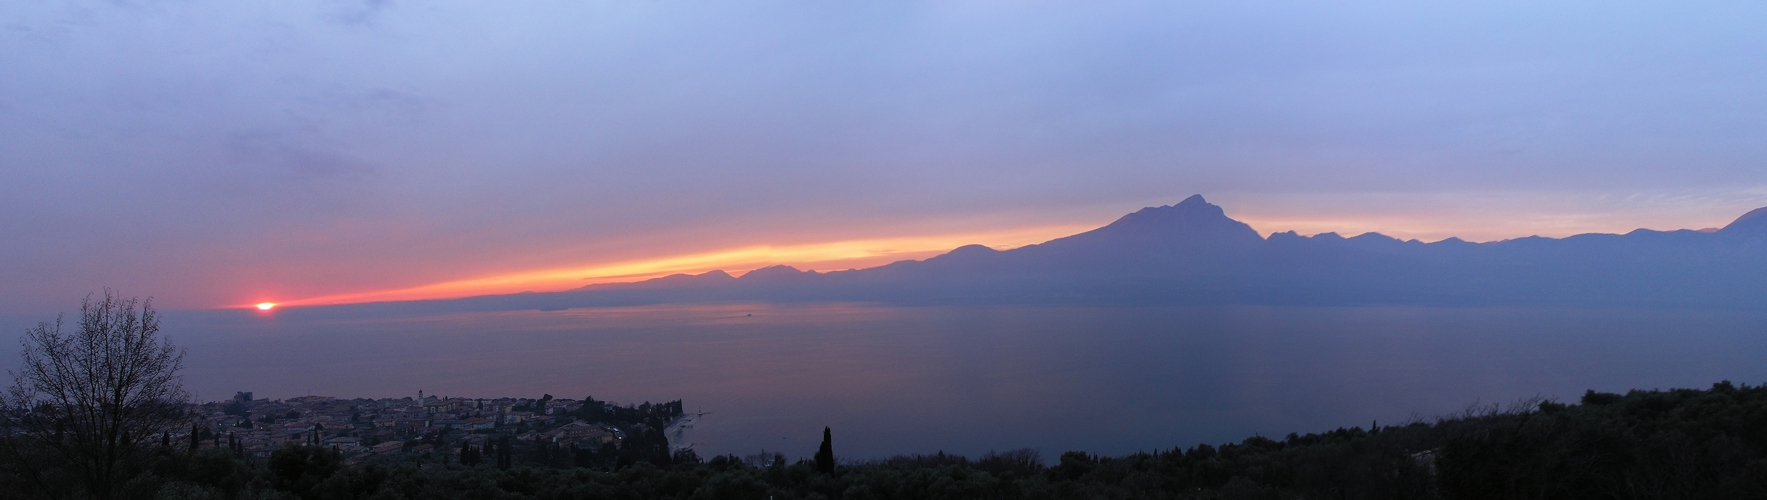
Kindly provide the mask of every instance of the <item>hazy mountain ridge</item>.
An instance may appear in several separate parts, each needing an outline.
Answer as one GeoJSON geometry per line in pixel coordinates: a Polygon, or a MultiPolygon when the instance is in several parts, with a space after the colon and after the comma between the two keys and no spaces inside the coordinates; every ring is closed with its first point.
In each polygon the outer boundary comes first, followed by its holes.
{"type": "Polygon", "coordinates": [[[659,278],[635,283],[593,285],[570,291],[342,307],[425,311],[531,309],[729,301],[867,301],[908,304],[1017,303],[1369,305],[1427,305],[1448,306],[1527,305],[1767,307],[1767,208],[1752,211],[1716,232],[1635,230],[1626,234],[1584,234],[1561,238],[1530,237],[1477,244],[1454,238],[1436,242],[1403,241],[1373,232],[1347,238],[1332,232],[1306,237],[1290,231],[1264,237],[1196,194],[1175,205],[1144,208],[1098,229],[1004,252],[973,244],[922,261],[902,261],[874,268],[823,273],[780,266],[757,269],[736,277],[722,271],[659,278]]]}

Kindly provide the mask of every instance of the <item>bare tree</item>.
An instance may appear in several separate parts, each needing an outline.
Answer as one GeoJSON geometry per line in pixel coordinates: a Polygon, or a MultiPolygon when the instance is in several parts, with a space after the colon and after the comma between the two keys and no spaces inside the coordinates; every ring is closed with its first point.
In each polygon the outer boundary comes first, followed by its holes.
{"type": "Polygon", "coordinates": [[[3,396],[9,458],[22,459],[28,479],[42,481],[44,477],[64,477],[96,499],[125,498],[141,492],[129,484],[143,471],[150,446],[165,432],[177,431],[186,421],[187,394],[182,390],[180,374],[183,352],[159,336],[158,318],[149,301],[119,298],[106,289],[101,300],[83,299],[78,331],[63,333],[61,318],[28,330],[23,338],[20,369],[9,372],[15,383],[3,396]]]}

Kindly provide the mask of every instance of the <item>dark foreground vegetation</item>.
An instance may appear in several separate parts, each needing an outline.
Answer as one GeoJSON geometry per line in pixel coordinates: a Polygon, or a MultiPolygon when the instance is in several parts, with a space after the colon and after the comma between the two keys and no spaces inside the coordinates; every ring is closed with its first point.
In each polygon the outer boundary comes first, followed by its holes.
{"type": "MultiPolygon", "coordinates": [[[[335,452],[319,447],[287,446],[265,460],[243,459],[223,448],[156,447],[141,456],[140,472],[112,497],[229,499],[238,498],[331,499],[851,498],[1212,498],[1236,499],[1431,498],[1767,498],[1767,388],[1721,382],[1706,390],[1634,391],[1624,395],[1589,392],[1578,403],[1533,402],[1506,409],[1484,407],[1434,421],[1366,429],[1353,428],[1274,439],[1254,437],[1235,443],[1108,458],[1070,451],[1048,466],[1028,449],[972,459],[943,453],[832,465],[804,459],[791,464],[780,455],[697,457],[689,451],[613,463],[542,460],[537,448],[494,464],[375,462],[346,466],[335,452]]],[[[84,497],[71,471],[48,469],[9,462],[0,490],[22,497],[84,497]]]]}
{"type": "MultiPolygon", "coordinates": [[[[155,499],[493,499],[804,498],[901,499],[946,498],[1496,499],[1767,498],[1767,388],[1719,382],[1707,390],[1633,391],[1625,395],[1589,392],[1573,405],[1548,400],[1475,408],[1459,415],[1398,426],[1344,429],[1275,439],[1252,437],[1236,443],[1109,457],[1067,451],[1050,466],[1034,451],[1022,450],[970,458],[940,453],[841,464],[829,429],[813,459],[789,463],[782,454],[702,458],[689,451],[672,452],[662,428],[682,411],[679,402],[625,408],[589,399],[571,411],[574,427],[547,435],[521,425],[473,429],[471,437],[448,441],[448,426],[387,448],[388,454],[355,453],[347,458],[315,437],[259,456],[231,436],[224,448],[217,434],[206,447],[179,383],[182,352],[158,336],[157,316],[147,303],[106,294],[83,302],[78,324],[43,323],[25,333],[20,370],[12,371],[13,385],[0,396],[0,498],[155,499]],[[425,453],[389,453],[408,444],[425,453]]],[[[549,396],[518,408],[552,408],[549,396]]]]}

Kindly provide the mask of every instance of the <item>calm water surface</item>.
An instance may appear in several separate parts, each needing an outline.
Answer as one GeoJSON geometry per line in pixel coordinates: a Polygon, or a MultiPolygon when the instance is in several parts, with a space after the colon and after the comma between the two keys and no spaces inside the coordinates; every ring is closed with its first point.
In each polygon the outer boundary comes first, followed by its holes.
{"type": "Polygon", "coordinates": [[[833,427],[837,453],[849,458],[943,451],[968,454],[1025,447],[1041,449],[1046,459],[1072,448],[1110,454],[1354,426],[1455,412],[1467,406],[1537,396],[1574,400],[1587,389],[1703,387],[1722,379],[1751,383],[1767,382],[1767,314],[1753,312],[1656,310],[1223,307],[1189,308],[1010,307],[893,307],[847,304],[825,305],[726,304],[722,305],[477,313],[413,318],[335,320],[299,319],[300,314],[168,313],[163,323],[169,336],[189,349],[187,385],[205,399],[221,399],[241,390],[275,398],[312,394],[346,397],[398,397],[425,393],[466,397],[592,397],[624,403],[683,399],[687,409],[713,412],[684,435],[703,455],[777,450],[796,457],[813,454],[823,426],[833,427]]]}

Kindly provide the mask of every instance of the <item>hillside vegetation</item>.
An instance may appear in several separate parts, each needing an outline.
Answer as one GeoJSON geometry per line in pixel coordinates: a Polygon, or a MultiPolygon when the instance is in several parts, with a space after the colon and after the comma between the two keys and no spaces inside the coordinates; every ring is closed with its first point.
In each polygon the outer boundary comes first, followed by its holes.
{"type": "MultiPolygon", "coordinates": [[[[845,463],[824,474],[808,459],[790,463],[780,455],[697,457],[689,451],[612,466],[578,467],[567,461],[535,462],[525,453],[504,467],[371,462],[346,467],[332,451],[314,447],[284,447],[263,464],[242,460],[220,448],[189,452],[170,447],[156,452],[150,475],[139,484],[159,498],[411,499],[790,498],[1220,498],[1229,499],[1348,498],[1391,499],[1560,498],[1767,498],[1767,388],[1721,382],[1705,390],[1634,391],[1624,394],[1588,392],[1577,402],[1530,401],[1507,408],[1477,407],[1457,415],[1399,426],[1342,429],[1274,439],[1257,437],[1218,446],[1204,445],[1116,457],[1068,451],[1046,466],[1035,451],[1021,450],[970,458],[942,453],[845,463]]],[[[28,478],[12,475],[0,487],[8,491],[50,493],[44,477],[28,478]]]]}

